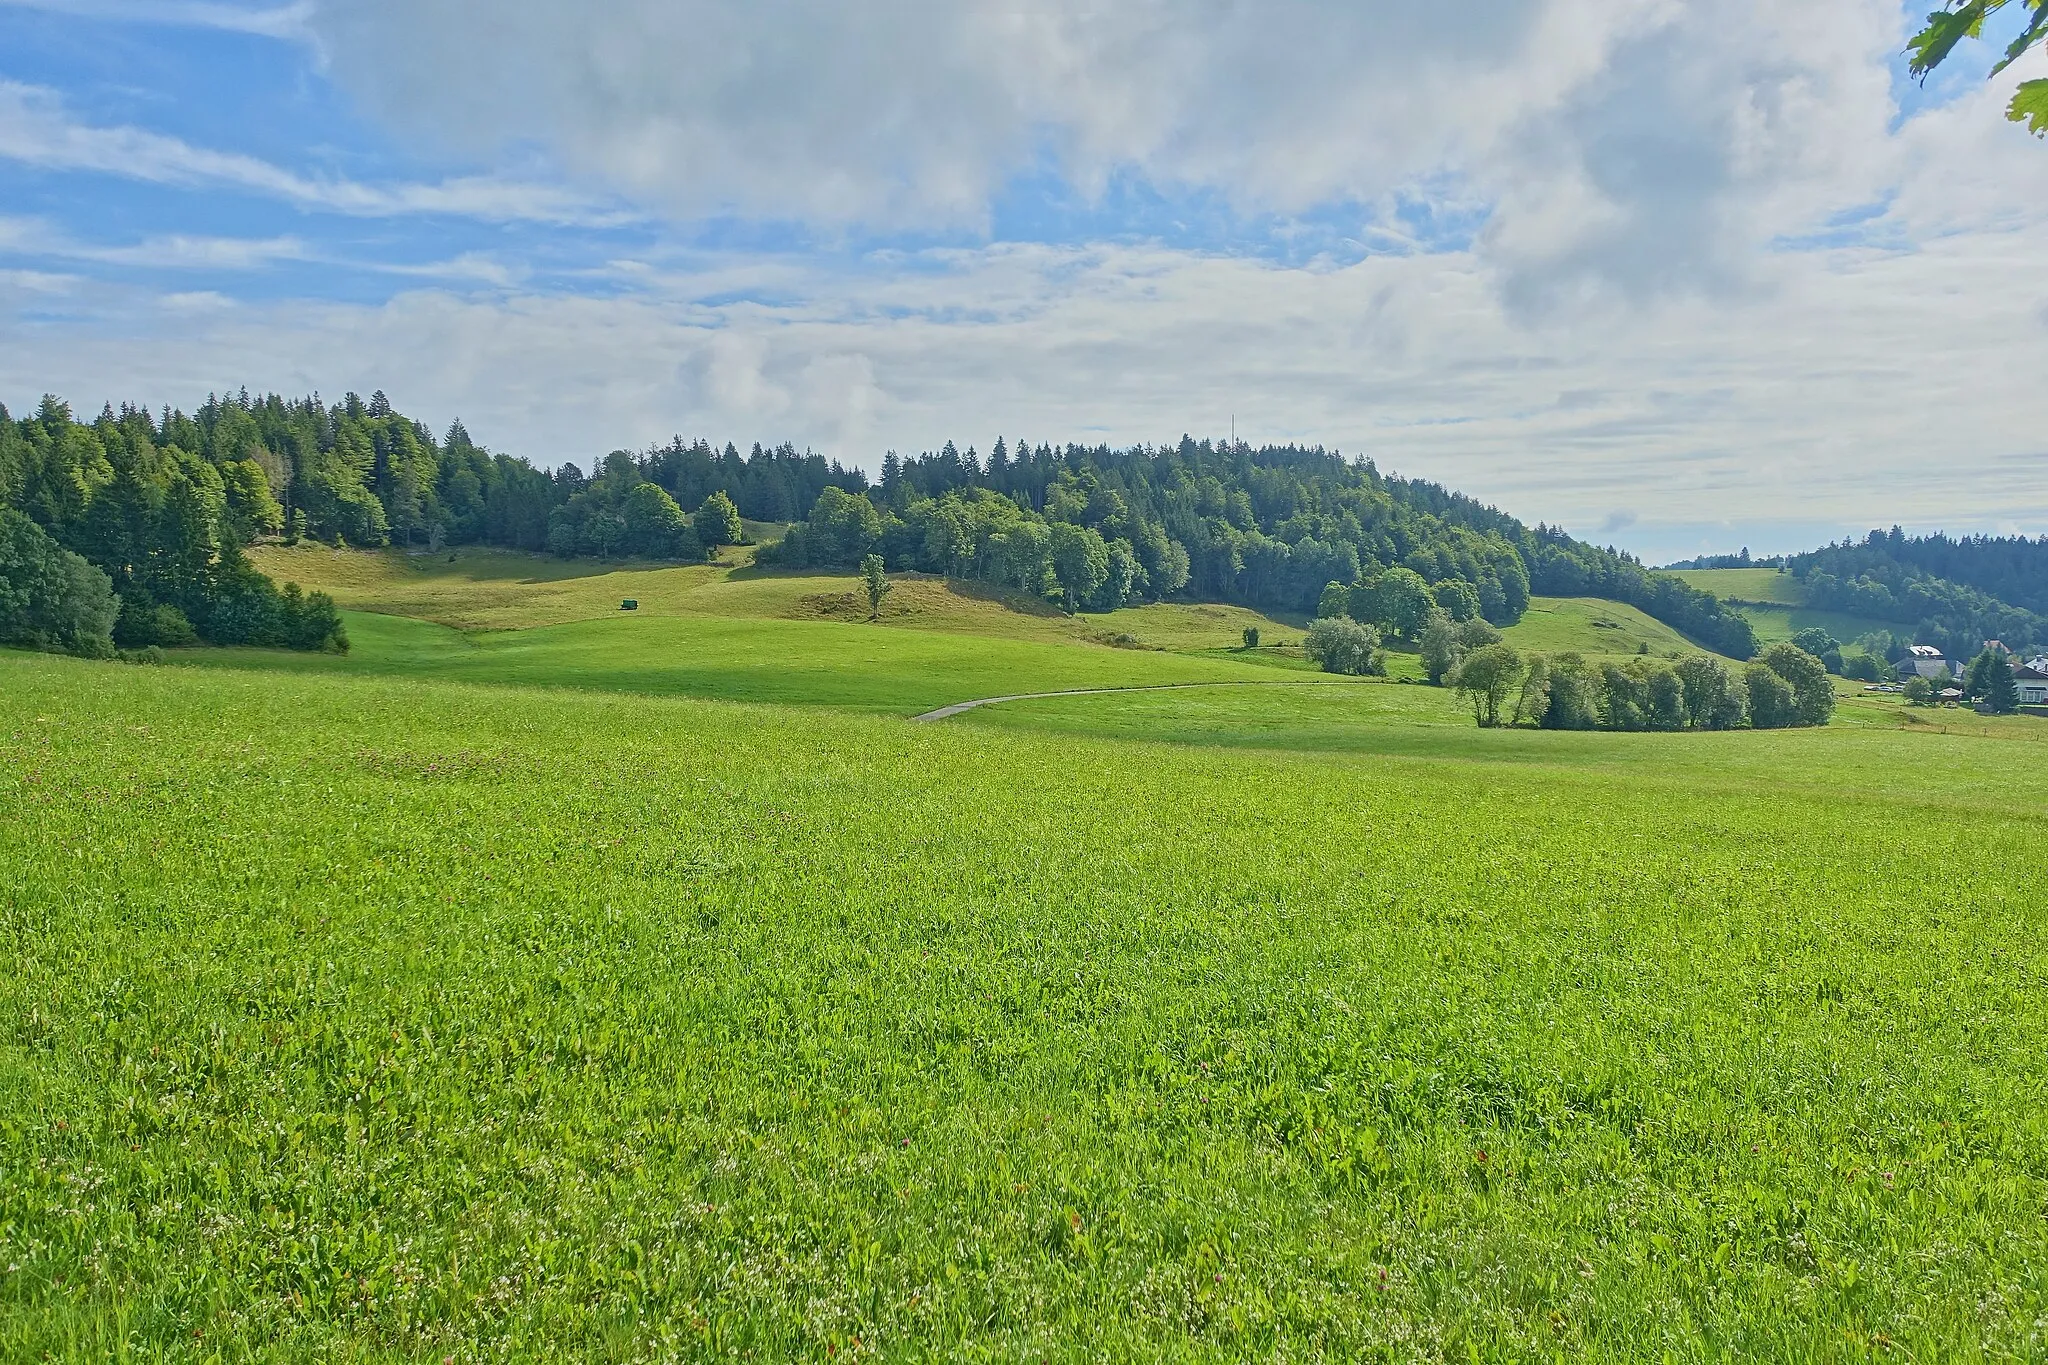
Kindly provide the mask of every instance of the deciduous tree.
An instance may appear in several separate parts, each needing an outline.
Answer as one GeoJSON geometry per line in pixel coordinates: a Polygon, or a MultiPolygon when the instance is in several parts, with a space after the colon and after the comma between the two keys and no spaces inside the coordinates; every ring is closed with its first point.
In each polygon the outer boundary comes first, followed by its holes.
{"type": "Polygon", "coordinates": [[[1476,722],[1483,728],[1496,728],[1500,725],[1501,707],[1523,678],[1525,666],[1519,653],[1503,642],[1479,647],[1460,661],[1453,678],[1453,684],[1458,693],[1473,705],[1476,722]]]}

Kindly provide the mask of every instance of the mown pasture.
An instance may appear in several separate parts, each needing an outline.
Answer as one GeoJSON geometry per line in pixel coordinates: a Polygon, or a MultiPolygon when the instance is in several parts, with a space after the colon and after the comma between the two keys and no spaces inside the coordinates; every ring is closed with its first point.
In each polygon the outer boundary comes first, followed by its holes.
{"type": "MultiPolygon", "coordinates": [[[[353,647],[348,657],[308,656],[281,661],[273,651],[197,650],[177,652],[181,664],[573,687],[917,713],[954,702],[1012,693],[1203,682],[1275,682],[1276,676],[1317,673],[1299,647],[1305,625],[1226,604],[1163,603],[1070,617],[1025,594],[916,575],[898,576],[873,623],[856,579],[846,575],[771,573],[752,568],[749,550],[713,565],[604,564],[477,549],[435,556],[302,546],[258,548],[253,557],[278,578],[330,593],[344,608],[353,647]],[[1260,631],[1261,649],[1241,648],[1248,627],[1260,631]]],[[[1685,638],[1630,606],[1601,600],[1537,598],[1506,638],[1526,650],[1620,657],[1694,652],[1685,638]]],[[[1422,677],[1415,654],[1389,652],[1388,673],[1397,679],[1422,677]]]]}
{"type": "Polygon", "coordinates": [[[1673,576],[1737,604],[1737,609],[1750,621],[1760,642],[1766,645],[1789,640],[1801,630],[1815,627],[1826,631],[1843,643],[1852,643],[1868,634],[1883,632],[1911,633],[1911,622],[1893,622],[1809,607],[1803,582],[1770,568],[1673,571],[1673,576]]]}
{"type": "MultiPolygon", "coordinates": [[[[1009,728],[1039,702],[920,727],[886,716],[299,671],[143,669],[0,652],[0,1330],[0,1359],[194,1359],[2018,1359],[2048,1353],[2048,1133],[2044,916],[2031,874],[2044,806],[1997,775],[2033,766],[2018,726],[1951,734],[1872,723],[1804,733],[1534,736],[1425,723],[1444,695],[1401,684],[1230,692],[1233,701],[1384,707],[1406,745],[1339,753],[1239,751],[1009,728]]],[[[1088,700],[1209,705],[1218,692],[1088,700]]]]}
{"type": "MultiPolygon", "coordinates": [[[[258,547],[251,558],[278,579],[326,592],[351,611],[415,618],[470,631],[522,629],[617,617],[622,600],[635,600],[638,616],[677,616],[866,623],[870,610],[853,575],[755,569],[750,548],[727,549],[725,561],[709,565],[619,564],[471,548],[435,556],[302,545],[258,547]]],[[[1241,607],[1219,604],[1155,604],[1072,618],[1026,593],[920,575],[899,575],[881,607],[881,625],[1057,644],[1097,643],[1122,634],[1147,647],[1178,650],[1222,649],[1238,645],[1247,626],[1259,628],[1268,641],[1299,638],[1301,627],[1241,607]]]]}

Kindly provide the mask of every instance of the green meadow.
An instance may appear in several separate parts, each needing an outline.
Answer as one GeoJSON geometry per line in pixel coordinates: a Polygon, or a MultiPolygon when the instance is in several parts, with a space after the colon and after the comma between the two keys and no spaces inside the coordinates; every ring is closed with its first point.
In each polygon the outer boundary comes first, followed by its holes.
{"type": "MultiPolygon", "coordinates": [[[[1271,649],[1232,651],[1251,613],[1174,605],[1072,620],[925,579],[900,582],[881,624],[846,616],[850,580],[763,575],[744,565],[588,570],[363,555],[324,561],[356,647],[346,658],[201,649],[156,669],[0,652],[0,1360],[2014,1360],[2048,1358],[2048,938],[2034,877],[2048,806],[2029,786],[2048,722],[1907,709],[1851,691],[1824,730],[1656,734],[1479,731],[1451,693],[1404,681],[1329,683],[1290,667],[1301,624],[1257,618],[1271,649]],[[979,695],[1190,682],[1268,684],[1050,698],[912,724],[906,716],[979,695]]],[[[1615,603],[1539,601],[1518,630],[1527,648],[1685,649],[1615,603]]]]}
{"type": "Polygon", "coordinates": [[[1846,644],[1872,633],[1908,630],[1911,623],[1892,622],[1807,607],[1804,586],[1797,578],[1770,568],[1671,571],[1672,576],[1738,604],[1739,611],[1750,620],[1760,643],[1767,644],[1790,640],[1799,630],[1820,628],[1846,644]]]}

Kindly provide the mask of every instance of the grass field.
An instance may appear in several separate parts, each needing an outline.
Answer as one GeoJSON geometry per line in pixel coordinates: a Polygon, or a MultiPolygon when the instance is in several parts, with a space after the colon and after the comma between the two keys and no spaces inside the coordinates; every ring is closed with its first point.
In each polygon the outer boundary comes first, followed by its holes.
{"type": "MultiPolygon", "coordinates": [[[[751,551],[727,551],[728,562],[701,566],[610,564],[488,550],[468,550],[437,556],[306,547],[259,546],[251,556],[277,579],[328,592],[346,610],[426,620],[464,630],[522,629],[620,617],[622,600],[638,601],[637,618],[673,616],[866,623],[869,612],[855,576],[762,571],[751,567],[751,551]]],[[[915,575],[898,577],[883,604],[881,622],[886,626],[1049,643],[1099,643],[1114,635],[1129,635],[1150,647],[1175,650],[1221,649],[1238,645],[1246,627],[1259,627],[1267,640],[1298,639],[1306,622],[1284,622],[1241,607],[1211,604],[1161,604],[1072,618],[1024,594],[915,575]]]]}
{"type": "Polygon", "coordinates": [[[1740,569],[1684,570],[1666,571],[1670,576],[1727,600],[1750,603],[1774,603],[1789,606],[1803,606],[1805,601],[1804,586],[1797,578],[1773,568],[1747,568],[1740,569]]]}
{"type": "Polygon", "coordinates": [[[1638,654],[1647,645],[1648,652],[1659,655],[1699,653],[1703,649],[1662,623],[1625,604],[1601,599],[1533,598],[1522,620],[1504,632],[1507,642],[1526,651],[1553,653],[1571,651],[1591,657],[1638,654]]]}
{"type": "Polygon", "coordinates": [[[1173,745],[1060,733],[1028,704],[919,727],[883,716],[309,672],[128,668],[0,652],[0,1359],[297,1359],[2028,1359],[2048,1353],[2048,1133],[2044,917],[2030,874],[2044,805],[1983,776],[2029,764],[2026,722],[1945,735],[1882,715],[1820,731],[1683,736],[1507,735],[1452,724],[1443,693],[1392,684],[1257,692],[1266,705],[1361,707],[1344,724],[1405,738],[1342,752],[1239,751],[1205,739],[1251,691],[1094,698],[1098,730],[1179,738],[1173,745]]]}
{"type": "Polygon", "coordinates": [[[1789,641],[1799,630],[1821,628],[1846,645],[1870,633],[1910,631],[1910,623],[1889,622],[1806,607],[1803,585],[1796,578],[1769,568],[1670,571],[1673,576],[1738,604],[1737,610],[1751,621],[1760,645],[1789,641]]]}
{"type": "Polygon", "coordinates": [[[198,669],[232,669],[483,682],[842,707],[912,714],[976,697],[1025,692],[1197,682],[1272,682],[1273,672],[1229,658],[999,638],[838,622],[710,617],[627,617],[511,631],[463,632],[409,618],[348,614],[352,648],[347,656],[210,649],[175,652],[176,663],[198,669]]]}
{"type": "Polygon", "coordinates": [[[1845,644],[1851,644],[1866,635],[1877,632],[1912,632],[1911,625],[1800,607],[1752,606],[1738,608],[1751,622],[1760,644],[1766,645],[1791,639],[1798,631],[1817,626],[1845,644]]]}

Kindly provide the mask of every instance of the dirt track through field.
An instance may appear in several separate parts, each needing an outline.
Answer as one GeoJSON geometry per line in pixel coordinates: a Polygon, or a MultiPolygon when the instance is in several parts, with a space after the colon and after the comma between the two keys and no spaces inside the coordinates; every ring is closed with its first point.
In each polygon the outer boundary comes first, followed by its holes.
{"type": "Polygon", "coordinates": [[[939,721],[976,708],[1007,702],[1074,696],[1227,687],[1317,686],[1362,682],[1365,679],[1294,679],[1267,681],[1221,681],[1106,688],[1090,688],[989,697],[954,704],[912,717],[912,723],[939,721]]]}

